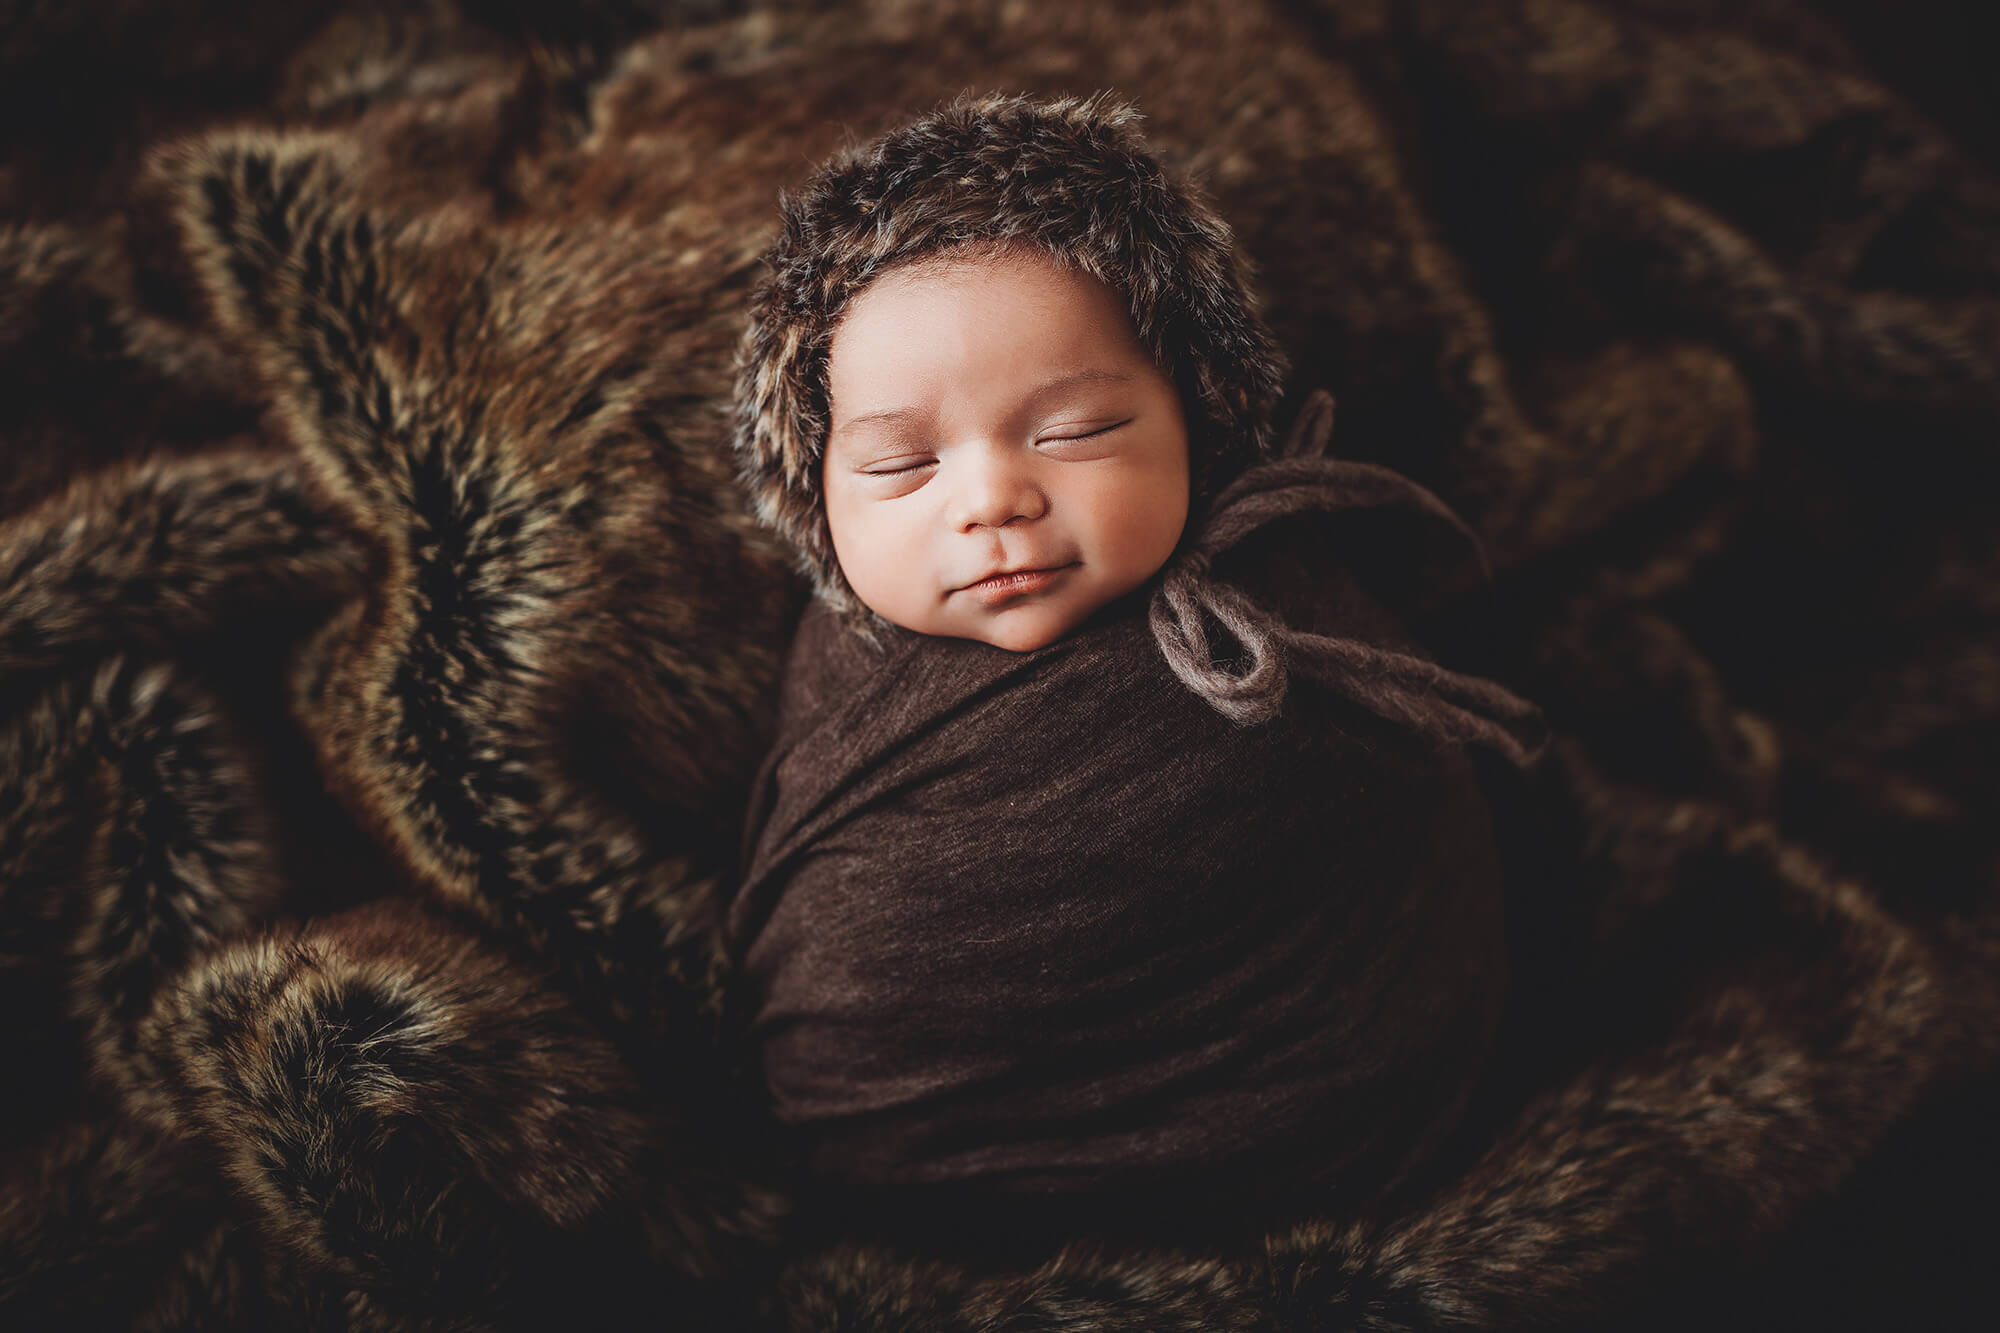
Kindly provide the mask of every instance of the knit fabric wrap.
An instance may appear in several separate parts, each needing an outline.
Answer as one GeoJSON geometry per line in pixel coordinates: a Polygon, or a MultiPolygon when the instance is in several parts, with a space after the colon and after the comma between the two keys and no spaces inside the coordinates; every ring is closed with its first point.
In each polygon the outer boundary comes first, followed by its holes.
{"type": "Polygon", "coordinates": [[[940,1218],[998,1200],[1172,1210],[1305,1198],[1357,1207],[1412,1169],[1454,1122],[1493,1034],[1503,986],[1500,871],[1489,811],[1462,742],[1531,748],[1532,711],[1432,665],[1395,616],[1342,567],[1319,559],[1314,539],[1367,511],[1430,525],[1415,488],[1374,475],[1330,518],[1281,495],[1262,515],[1314,514],[1307,524],[1262,522],[1250,500],[1309,461],[1288,458],[1252,470],[1238,499],[1218,505],[1191,550],[1225,553],[1235,594],[1217,602],[1218,572],[1188,567],[1123,599],[1062,640],[1028,654],[894,629],[871,641],[822,605],[807,611],[787,671],[779,741],[752,793],[742,884],[727,923],[749,997],[747,1015],[779,1118],[794,1127],[814,1178],[859,1193],[906,1190],[884,1214],[940,1218]],[[1305,666],[1286,690],[1253,689],[1262,724],[1230,716],[1155,637],[1163,613],[1191,647],[1203,606],[1252,607],[1230,627],[1259,652],[1252,679],[1288,654],[1305,666]]]}
{"type": "Polygon", "coordinates": [[[739,359],[734,440],[740,472],[761,518],[792,546],[821,599],[845,616],[879,629],[883,623],[861,606],[838,568],[822,503],[821,465],[830,419],[826,366],[833,335],[848,304],[870,281],[896,266],[958,253],[1025,248],[1099,279],[1123,296],[1140,343],[1180,391],[1188,428],[1194,510],[1224,481],[1271,450],[1271,410],[1283,387],[1286,361],[1256,312],[1232,232],[1193,183],[1173,178],[1148,151],[1136,127],[1141,112],[1107,92],[1092,96],[1039,101],[1019,96],[965,96],[872,143],[840,154],[780,200],[781,231],[763,258],[767,272],[754,290],[739,359]]]}

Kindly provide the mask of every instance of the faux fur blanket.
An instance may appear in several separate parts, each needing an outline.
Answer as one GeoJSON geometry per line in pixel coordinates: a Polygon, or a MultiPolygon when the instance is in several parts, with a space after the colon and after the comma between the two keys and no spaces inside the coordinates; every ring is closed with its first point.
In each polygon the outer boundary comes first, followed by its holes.
{"type": "Polygon", "coordinates": [[[1990,1300],[1958,1267],[1841,1220],[1878,1205],[1910,1218],[1998,1177],[1985,1134],[2000,1027],[1994,768],[2000,556],[1991,446],[2000,415],[2000,204],[1991,131],[1950,94],[1944,43],[1911,65],[1801,2],[1514,0],[736,6],[250,5],[218,0],[166,22],[121,2],[35,11],[0,37],[0,402],[0,1000],[5,1000],[0,1315],[9,1326],[476,1328],[624,1321],[695,1328],[1048,1329],[1499,1328],[1673,1322],[1678,1299],[1707,1322],[1895,1322],[1927,1284],[1990,1300]],[[1044,1254],[945,1264],[801,1220],[725,995],[721,923],[739,814],[775,721],[774,682],[800,589],[737,500],[726,457],[732,349],[777,192],[823,154],[968,87],[1129,94],[1148,114],[1147,141],[1203,180],[1244,244],[1301,388],[1333,389],[1343,452],[1405,471],[1467,516],[1498,579],[1429,608],[1424,637],[1542,706],[1556,732],[1551,764],[1514,819],[1536,870],[1507,911],[1513,977],[1497,1068],[1432,1179],[1377,1209],[1275,1224],[1244,1245],[1032,1246],[1044,1254]],[[1898,1195],[1890,1175],[1929,1160],[1926,1191],[1898,1195]]]}

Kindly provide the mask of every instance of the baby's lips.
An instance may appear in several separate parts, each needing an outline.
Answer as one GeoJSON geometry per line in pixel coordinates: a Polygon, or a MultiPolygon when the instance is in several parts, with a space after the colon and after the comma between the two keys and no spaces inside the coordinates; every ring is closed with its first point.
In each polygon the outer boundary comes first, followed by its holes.
{"type": "Polygon", "coordinates": [[[957,587],[953,591],[966,591],[990,580],[1013,575],[1033,573],[1054,573],[1081,563],[1073,560],[1068,562],[1028,563],[1018,564],[1005,569],[990,570],[957,587]]]}
{"type": "Polygon", "coordinates": [[[1037,568],[1022,567],[1008,573],[990,576],[961,590],[989,607],[996,607],[1020,598],[1047,590],[1062,578],[1065,572],[1075,567],[1074,563],[1067,565],[1037,568]]]}

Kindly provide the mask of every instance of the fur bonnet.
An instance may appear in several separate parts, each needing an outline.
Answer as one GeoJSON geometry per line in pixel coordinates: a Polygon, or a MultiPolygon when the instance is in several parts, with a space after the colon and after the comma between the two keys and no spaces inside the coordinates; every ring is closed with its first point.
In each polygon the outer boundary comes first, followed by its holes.
{"type": "Polygon", "coordinates": [[[1123,296],[1141,344],[1180,390],[1188,430],[1192,484],[1190,532],[1217,487],[1272,450],[1272,411],[1287,371],[1283,354],[1256,312],[1231,230],[1193,185],[1167,175],[1135,129],[1141,112],[1108,91],[1086,99],[965,94],[912,123],[826,161],[795,193],[781,194],[782,230],[763,258],[768,271],[754,290],[739,362],[735,433],[739,467],[761,518],[794,548],[820,597],[848,618],[869,619],[837,565],[821,495],[821,459],[830,422],[826,370],[831,339],[849,300],[892,267],[965,248],[1028,246],[1099,279],[1123,296]]]}

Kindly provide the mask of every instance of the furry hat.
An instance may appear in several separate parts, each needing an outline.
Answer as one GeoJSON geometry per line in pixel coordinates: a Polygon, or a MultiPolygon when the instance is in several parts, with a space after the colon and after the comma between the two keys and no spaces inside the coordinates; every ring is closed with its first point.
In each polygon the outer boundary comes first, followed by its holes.
{"type": "Polygon", "coordinates": [[[870,619],[837,565],[822,499],[821,462],[829,424],[827,365],[832,336],[848,304],[865,285],[895,266],[955,252],[1030,247],[1105,282],[1124,297],[1140,342],[1180,390],[1189,435],[1192,531],[1208,498],[1235,472],[1271,452],[1272,414],[1287,364],[1247,291],[1248,261],[1236,251],[1231,230],[1192,184],[1167,175],[1134,128],[1142,113],[1110,92],[1084,97],[962,96],[914,122],[828,160],[795,194],[781,194],[782,231],[763,257],[769,271],[754,291],[739,362],[735,441],[741,473],[764,521],[794,547],[819,596],[849,619],[870,619]]]}

